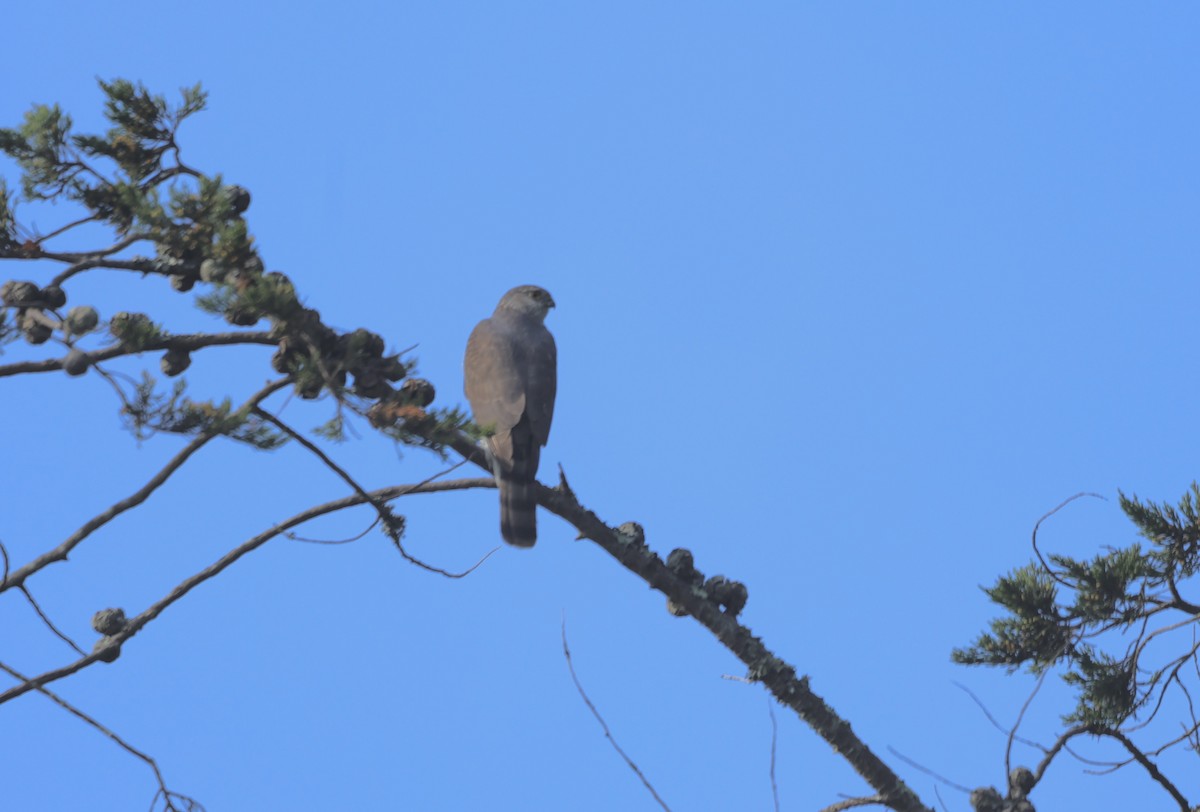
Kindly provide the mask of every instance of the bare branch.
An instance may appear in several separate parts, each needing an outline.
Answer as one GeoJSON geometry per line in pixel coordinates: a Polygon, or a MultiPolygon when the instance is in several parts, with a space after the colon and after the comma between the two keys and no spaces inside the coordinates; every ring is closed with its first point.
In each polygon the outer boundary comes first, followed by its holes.
{"type": "Polygon", "coordinates": [[[1017,732],[1029,707],[1043,685],[1049,668],[1042,670],[1037,679],[1034,687],[1026,699],[1008,736],[1005,753],[1005,776],[1012,776],[1011,755],[1013,743],[1017,732]]]}
{"type": "Polygon", "coordinates": [[[564,656],[573,681],[581,697],[602,728],[605,736],[616,751],[630,768],[638,777],[649,792],[662,808],[670,812],[669,808],[656,791],[636,764],[623,750],[613,736],[607,724],[587,695],[575,671],[568,645],[565,627],[565,614],[562,623],[562,642],[564,656]]]}
{"type": "Polygon", "coordinates": [[[1159,770],[1156,764],[1149,759],[1131,740],[1119,731],[1094,729],[1088,732],[1113,738],[1122,744],[1138,763],[1142,765],[1153,779],[1159,783],[1177,802],[1182,812],[1191,812],[1191,805],[1179,791],[1159,770]]]}
{"type": "Polygon", "coordinates": [[[43,243],[79,226],[91,222],[99,221],[99,215],[92,214],[66,224],[48,233],[37,238],[37,242],[43,243]]]}
{"type": "MultiPolygon", "coordinates": [[[[777,700],[792,710],[839,753],[847,762],[884,800],[884,804],[899,812],[930,812],[917,796],[853,731],[850,725],[810,688],[808,676],[797,677],[795,668],[773,654],[750,630],[694,589],[691,583],[681,578],[656,554],[643,544],[633,544],[628,536],[609,526],[580,504],[568,487],[550,488],[535,482],[535,494],[540,505],[567,521],[579,531],[579,538],[593,541],[621,564],[712,632],[727,649],[748,666],[749,677],[764,684],[777,700]]],[[[486,471],[491,471],[482,450],[464,433],[447,441],[448,446],[486,471]]]]}
{"type": "Polygon", "coordinates": [[[153,771],[159,787],[159,792],[167,802],[167,810],[181,811],[173,804],[173,799],[178,799],[188,804],[188,808],[194,810],[204,810],[195,800],[169,790],[155,760],[151,757],[131,745],[110,729],[92,717],[69,703],[61,697],[45,688],[31,683],[29,679],[4,663],[0,662],[0,669],[16,679],[30,686],[75,716],[93,727],[128,752],[147,763],[153,771]]]}
{"type": "Polygon", "coordinates": [[[66,643],[80,655],[86,655],[86,652],[82,649],[69,637],[57,628],[56,626],[43,611],[26,586],[23,584],[17,587],[25,597],[39,617],[52,632],[66,643]]]}
{"type": "MultiPolygon", "coordinates": [[[[55,548],[43,554],[14,572],[0,586],[0,593],[9,588],[21,586],[28,577],[51,563],[65,560],[70,552],[93,532],[126,511],[142,503],[197,451],[216,435],[203,433],[192,440],[146,483],[131,495],[115,503],[106,510],[95,516],[55,548]]],[[[288,384],[285,378],[268,384],[252,396],[242,408],[252,408],[274,392],[288,384]]]]}
{"type": "MultiPolygon", "coordinates": [[[[919,798],[854,732],[851,727],[818,695],[811,690],[807,676],[798,677],[795,668],[773,654],[751,631],[693,589],[691,583],[681,578],[657,555],[644,546],[631,543],[629,537],[606,525],[593,513],[580,505],[572,494],[536,483],[538,503],[578,528],[581,537],[593,541],[629,570],[666,596],[714,634],[724,646],[747,665],[751,677],[763,683],[780,702],[790,708],[816,732],[839,752],[859,775],[884,798],[886,804],[899,812],[927,812],[919,798]]],[[[453,443],[454,449],[486,469],[482,452],[464,436],[453,443]]]]}
{"type": "Polygon", "coordinates": [[[894,748],[889,746],[888,749],[892,754],[912,767],[942,783],[947,786],[954,788],[967,794],[972,793],[971,789],[948,779],[899,752],[894,748]]]}
{"type": "MultiPolygon", "coordinates": [[[[342,479],[366,502],[376,510],[385,531],[402,557],[411,563],[427,571],[442,575],[449,578],[463,578],[483,563],[490,553],[466,571],[459,573],[452,573],[424,562],[412,556],[404,549],[401,539],[404,524],[402,519],[396,516],[384,502],[374,498],[343,469],[331,460],[323,451],[297,431],[263,409],[255,407],[253,411],[260,417],[274,425],[316,456],[342,479]]],[[[429,481],[443,475],[439,473],[431,477],[429,481]]]]}
{"type": "Polygon", "coordinates": [[[769,716],[771,721],[772,731],[770,758],[770,778],[775,812],[779,812],[780,806],[777,782],[776,781],[776,755],[778,732],[778,726],[772,703],[768,699],[768,704],[769,716]]]}
{"type": "MultiPolygon", "coordinates": [[[[177,349],[191,352],[209,346],[241,345],[245,344],[271,346],[278,344],[279,338],[268,331],[249,331],[212,334],[193,334],[168,336],[135,349],[118,344],[86,354],[91,365],[118,357],[136,355],[146,352],[170,349],[177,349]]],[[[30,373],[50,372],[63,369],[64,359],[54,358],[37,361],[26,361],[0,366],[0,377],[30,373]]]]}
{"type": "Polygon", "coordinates": [[[885,800],[879,795],[862,797],[848,798],[823,808],[820,812],[842,812],[849,809],[873,805],[886,805],[885,800]]]}
{"type": "Polygon", "coordinates": [[[1033,549],[1044,569],[1055,581],[1074,590],[1074,585],[1062,578],[1048,565],[1038,547],[1037,540],[1037,533],[1042,523],[1072,502],[1086,496],[1092,497],[1107,501],[1105,497],[1097,493],[1091,492],[1079,492],[1069,497],[1038,519],[1032,532],[1032,543],[1033,549]]]}
{"type": "MultiPolygon", "coordinates": [[[[22,695],[28,691],[69,676],[101,659],[104,652],[119,647],[170,606],[200,584],[214,577],[243,556],[290,529],[320,516],[367,503],[363,496],[354,495],[315,506],[299,513],[248,540],[223,556],[211,565],[187,578],[164,597],[130,620],[122,631],[107,638],[108,648],[102,651],[95,651],[67,665],[46,672],[0,694],[0,704],[22,695]]],[[[370,492],[375,499],[386,501],[414,493],[429,493],[478,488],[494,487],[494,478],[464,479],[413,485],[394,486],[370,492]]]]}
{"type": "Polygon", "coordinates": [[[1045,755],[1034,771],[1034,784],[1039,783],[1052,761],[1071,739],[1081,734],[1089,732],[1087,726],[1080,725],[1069,729],[1060,735],[1053,745],[1045,751],[1045,755]]]}
{"type": "MultiPolygon", "coordinates": [[[[1005,728],[994,717],[978,696],[965,685],[954,680],[952,684],[962,690],[972,699],[992,725],[999,731],[1007,736],[1014,731],[1010,728],[1005,728]]],[[[1046,752],[1048,748],[1034,741],[1021,737],[1015,737],[1015,741],[1046,752]]]]}

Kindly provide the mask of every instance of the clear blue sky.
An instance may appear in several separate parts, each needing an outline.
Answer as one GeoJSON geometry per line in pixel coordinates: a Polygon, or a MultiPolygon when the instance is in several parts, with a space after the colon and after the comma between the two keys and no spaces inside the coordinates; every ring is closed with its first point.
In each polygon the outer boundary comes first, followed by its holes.
{"type": "MultiPolygon", "coordinates": [[[[887,754],[889,746],[963,785],[1002,784],[1004,740],[953,682],[968,684],[1003,722],[1015,719],[1032,681],[952,666],[949,650],[970,641],[994,613],[978,587],[1029,558],[1032,523],[1079,490],[1175,500],[1198,475],[1195,419],[1200,190],[1197,15],[1194,5],[878,3],[216,3],[17,3],[7,10],[0,123],[14,125],[32,102],[60,102],[83,130],[102,128],[96,76],[135,78],[164,93],[202,80],[212,104],[182,131],[185,159],[253,191],[249,220],[270,268],[283,270],[332,324],[378,330],[394,349],[412,346],[445,405],[461,402],[461,355],[469,330],[513,284],[541,283],[555,295],[561,393],[542,478],[562,462],[580,499],[608,522],[641,521],[653,549],[692,548],[702,570],[744,580],[751,593],[743,618],[934,805],[936,782],[887,754]]],[[[615,734],[674,810],[770,809],[768,699],[761,688],[721,679],[740,665],[697,623],[668,616],[660,596],[545,513],[534,551],[502,550],[469,578],[451,582],[407,566],[378,534],[335,549],[276,540],[172,608],[129,644],[122,658],[54,686],[159,761],[169,784],[219,812],[268,809],[601,810],[657,808],[609,746],[572,686],[558,640],[564,614],[578,672],[615,734]]],[[[345,494],[344,485],[298,448],[267,455],[214,443],[152,500],[28,583],[49,614],[88,644],[91,612],[115,604],[134,614],[242,540],[309,505],[345,494]]],[[[0,535],[19,564],[138,486],[182,444],[165,436],[138,446],[119,431],[112,394],[96,376],[4,381],[6,426],[0,535]]],[[[145,809],[155,786],[144,765],[37,695],[0,707],[0,778],[6,810],[145,809]]],[[[492,491],[407,499],[411,551],[441,566],[462,569],[499,542],[492,491]]],[[[777,777],[784,810],[814,810],[867,788],[799,721],[780,708],[777,777]]],[[[1064,759],[1033,796],[1039,809],[1170,809],[1170,798],[1136,769],[1098,778],[1064,759]]],[[[179,330],[215,326],[160,283],[97,275],[72,290],[73,302],[147,311],[179,330]]],[[[1080,556],[1133,540],[1115,501],[1082,501],[1044,526],[1047,547],[1080,556]]],[[[363,432],[330,452],[371,487],[422,480],[437,462],[363,432]]],[[[72,659],[12,592],[0,600],[0,659],[31,673],[72,659]]],[[[268,349],[202,352],[191,376],[197,393],[247,395],[263,382],[268,349]]],[[[1068,700],[1053,680],[1029,709],[1024,734],[1048,743],[1068,700]]],[[[349,536],[368,521],[361,513],[305,530],[315,537],[349,536]]],[[[292,404],[284,414],[305,427],[325,421],[329,409],[292,404]]],[[[72,215],[62,208],[36,213],[43,233],[72,215]]],[[[967,810],[966,796],[941,786],[948,810],[967,810]]],[[[1082,743],[1080,753],[1106,759],[1114,750],[1082,743]]],[[[17,344],[3,361],[38,353],[17,344]]],[[[4,262],[4,278],[33,273],[4,262]]]]}

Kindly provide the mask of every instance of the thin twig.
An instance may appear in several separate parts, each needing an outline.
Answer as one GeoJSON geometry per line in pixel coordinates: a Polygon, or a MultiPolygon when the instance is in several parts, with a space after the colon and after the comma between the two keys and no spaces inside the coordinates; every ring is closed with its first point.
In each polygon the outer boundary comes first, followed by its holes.
{"type": "Polygon", "coordinates": [[[844,812],[844,810],[860,807],[874,805],[885,805],[886,801],[882,796],[876,795],[862,797],[848,798],[823,808],[820,812],[844,812]]]}
{"type": "Polygon", "coordinates": [[[1011,753],[1015,736],[1021,725],[1025,714],[1044,683],[1046,676],[1049,672],[1049,668],[1045,668],[1040,672],[1034,687],[1026,699],[1008,736],[1005,752],[1005,776],[1012,776],[1011,753]]]}
{"type": "MultiPolygon", "coordinates": [[[[981,711],[996,729],[1007,736],[1012,732],[1011,729],[1003,727],[994,717],[978,696],[965,685],[956,681],[952,681],[953,685],[963,691],[974,701],[981,711]]],[[[1045,752],[1049,749],[1034,741],[1017,736],[1015,740],[1028,746],[1036,748],[1045,752]]]]}
{"type": "Polygon", "coordinates": [[[971,789],[948,779],[941,775],[915,761],[901,753],[893,747],[888,746],[888,751],[901,760],[918,770],[946,785],[968,794],[972,791],[971,789]]]}
{"type": "Polygon", "coordinates": [[[321,545],[338,546],[355,542],[360,540],[370,533],[381,521],[378,514],[365,529],[359,533],[351,537],[342,539],[319,539],[303,537],[295,533],[290,532],[284,535],[289,540],[304,543],[321,545]]]}
{"type": "MultiPolygon", "coordinates": [[[[453,573],[420,560],[411,555],[405,550],[401,541],[403,523],[385,503],[372,497],[361,485],[318,447],[293,428],[265,410],[256,406],[253,410],[259,417],[271,423],[317,457],[344,481],[361,497],[377,511],[385,532],[403,558],[413,564],[427,571],[455,579],[464,577],[480,566],[490,553],[466,571],[459,573],[453,573]]],[[[425,482],[430,482],[443,474],[439,472],[425,482]]],[[[454,467],[465,463],[465,460],[454,467]]]]}
{"type": "Polygon", "coordinates": [[[776,756],[778,727],[776,717],[774,713],[772,700],[768,699],[768,708],[772,729],[770,756],[770,779],[775,812],[779,812],[780,806],[778,790],[776,778],[776,756]]]}
{"type": "Polygon", "coordinates": [[[1047,563],[1038,547],[1037,538],[1038,531],[1042,523],[1070,503],[1082,497],[1088,496],[1107,501],[1105,497],[1097,493],[1091,492],[1079,492],[1069,497],[1038,519],[1032,532],[1032,544],[1034,551],[1046,572],[1057,582],[1074,590],[1074,585],[1059,576],[1047,563]]]}
{"type": "MultiPolygon", "coordinates": [[[[336,546],[355,542],[363,538],[383,520],[377,515],[367,528],[354,536],[344,539],[318,539],[302,537],[295,533],[287,533],[284,537],[294,541],[312,544],[336,546]]],[[[413,487],[420,487],[434,481],[464,465],[467,460],[463,460],[415,484],[413,487]]],[[[501,548],[495,547],[488,555],[492,554],[501,548]]],[[[486,556],[479,562],[486,560],[486,556]]]]}
{"type": "Polygon", "coordinates": [[[58,695],[39,685],[35,685],[26,677],[19,672],[0,661],[0,668],[14,678],[28,685],[100,732],[129,753],[142,760],[151,767],[159,787],[159,793],[165,798],[168,810],[180,811],[172,802],[173,797],[188,803],[190,809],[202,811],[203,807],[193,799],[168,789],[159,767],[154,759],[131,745],[110,729],[89,715],[75,707],[58,695]]]}
{"type": "Polygon", "coordinates": [[[93,214],[88,216],[66,224],[44,235],[39,236],[37,240],[39,243],[43,243],[58,236],[67,231],[81,225],[98,220],[100,215],[93,214]]]}
{"type": "Polygon", "coordinates": [[[613,736],[607,724],[587,695],[574,669],[568,645],[565,627],[565,614],[562,623],[562,637],[563,653],[573,681],[581,697],[602,728],[605,736],[630,769],[636,774],[646,788],[661,807],[669,812],[669,808],[659,795],[639,768],[623,750],[613,736]]]}
{"type": "Polygon", "coordinates": [[[26,586],[23,584],[18,587],[19,591],[23,594],[40,618],[53,633],[65,642],[73,649],[82,656],[86,655],[86,652],[76,644],[73,640],[60,630],[56,626],[43,611],[26,586]]]}

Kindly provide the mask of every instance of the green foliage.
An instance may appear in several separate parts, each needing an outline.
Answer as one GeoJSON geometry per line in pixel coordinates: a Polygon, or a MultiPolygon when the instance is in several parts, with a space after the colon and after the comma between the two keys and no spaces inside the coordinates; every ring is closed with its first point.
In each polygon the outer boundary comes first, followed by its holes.
{"type": "Polygon", "coordinates": [[[1200,567],[1200,487],[1195,482],[1176,507],[1120,495],[1120,506],[1150,544],[1149,550],[1135,543],[1084,559],[1052,554],[999,578],[985,593],[1007,612],[970,646],[953,650],[952,659],[963,664],[1002,666],[1011,671],[1024,666],[1036,673],[1060,663],[1068,666],[1062,678],[1076,689],[1076,707],[1064,720],[1105,729],[1116,729],[1172,684],[1182,685],[1179,669],[1188,662],[1196,673],[1196,648],[1192,646],[1162,668],[1146,663],[1147,643],[1182,628],[1188,635],[1200,616],[1200,607],[1183,596],[1182,586],[1200,567]],[[1169,679],[1162,679],[1167,668],[1174,669],[1169,679]]]}
{"type": "Polygon", "coordinates": [[[162,96],[150,94],[144,86],[119,79],[110,82],[98,81],[106,97],[105,116],[114,126],[102,137],[90,135],[75,136],[73,142],[85,155],[110,159],[133,184],[137,184],[161,170],[164,153],[175,147],[175,134],[180,123],[188,116],[204,108],[206,96],[199,86],[182,90],[183,103],[177,108],[172,108],[162,96]]]}
{"type": "Polygon", "coordinates": [[[464,431],[469,432],[473,425],[468,415],[458,408],[435,409],[427,411],[413,408],[413,416],[409,419],[400,421],[393,425],[381,427],[381,431],[398,442],[431,450],[446,458],[445,448],[455,436],[464,431]]]}
{"type": "MultiPolygon", "coordinates": [[[[372,405],[386,401],[403,411],[394,414],[387,431],[403,442],[439,450],[459,430],[477,431],[460,412],[426,412],[434,393],[428,382],[407,381],[415,362],[386,354],[383,338],[365,329],[343,332],[325,325],[318,312],[304,306],[289,278],[277,272],[267,273],[243,214],[251,204],[249,191],[191,168],[181,160],[177,135],[182,122],[205,106],[206,96],[199,86],[183,90],[174,105],[138,83],[118,79],[99,82],[109,128],[103,133],[74,133],[71,118],[55,106],[35,105],[18,128],[0,130],[0,149],[18,161],[25,198],[77,202],[86,215],[44,237],[34,234],[27,240],[13,214],[7,188],[0,184],[0,259],[40,259],[51,253],[43,244],[88,221],[108,224],[120,238],[72,265],[61,281],[94,268],[115,267],[168,277],[174,291],[189,292],[197,283],[210,286],[195,299],[198,307],[242,328],[268,321],[279,343],[270,366],[290,378],[297,395],[306,400],[332,395],[339,414],[316,432],[332,439],[345,437],[344,409],[364,416],[372,405]],[[130,255],[141,241],[154,245],[154,256],[130,255]]],[[[159,431],[224,434],[265,449],[277,441],[252,418],[231,413],[227,403],[195,403],[178,392],[159,394],[144,380],[126,400],[125,418],[138,438],[159,431]]],[[[97,325],[95,309],[75,307],[63,319],[57,310],[67,302],[65,292],[55,285],[42,289],[30,282],[31,295],[0,306],[0,344],[22,336],[32,343],[47,342],[56,328],[79,360],[89,358],[81,340],[97,325]]],[[[170,333],[141,313],[116,313],[106,326],[123,355],[163,346],[170,333]]],[[[199,346],[169,347],[159,366],[170,377],[185,372],[199,346]]],[[[82,374],[93,367],[117,386],[116,380],[98,364],[76,362],[68,374],[82,374]]],[[[212,343],[228,344],[227,335],[212,343]]]]}
{"type": "Polygon", "coordinates": [[[1058,661],[1069,649],[1071,630],[1064,620],[1057,602],[1058,592],[1055,580],[1035,563],[1015,570],[999,579],[995,586],[983,589],[990,598],[1009,611],[1011,615],[994,620],[990,623],[991,632],[980,636],[971,648],[954,650],[952,658],[961,664],[1005,666],[1010,672],[1027,662],[1034,671],[1040,671],[1058,661]]]}
{"type": "Polygon", "coordinates": [[[135,351],[144,349],[163,340],[167,336],[165,331],[160,325],[153,323],[146,314],[137,313],[119,312],[113,316],[109,323],[109,332],[120,344],[129,349],[135,351]]]}
{"type": "MultiPolygon", "coordinates": [[[[122,80],[98,82],[106,98],[105,115],[114,126],[103,135],[71,133],[72,120],[56,106],[36,105],[26,114],[23,124],[17,129],[0,129],[0,150],[14,158],[22,170],[22,188],[26,199],[49,199],[63,197],[81,203],[98,219],[111,224],[122,234],[136,229],[151,238],[182,234],[179,214],[172,221],[159,199],[158,185],[177,176],[198,175],[179,164],[175,134],[182,121],[204,107],[206,97],[199,86],[182,90],[182,102],[174,108],[162,97],[151,94],[141,85],[122,80]],[[163,163],[168,154],[175,157],[176,164],[168,166],[163,163]]],[[[217,218],[229,218],[228,202],[224,212],[215,211],[217,218]]]]}
{"type": "Polygon", "coordinates": [[[0,177],[0,252],[17,245],[16,232],[16,223],[12,199],[4,179],[0,177]]]}
{"type": "Polygon", "coordinates": [[[218,403],[213,401],[194,401],[185,396],[186,383],[181,380],[176,382],[168,393],[158,392],[156,379],[143,371],[142,380],[135,386],[135,395],[123,406],[122,415],[130,431],[141,441],[158,432],[163,432],[194,436],[202,434],[222,435],[262,450],[272,450],[285,444],[289,438],[252,413],[234,410],[228,397],[218,403]]]}
{"type": "Polygon", "coordinates": [[[67,140],[72,124],[70,117],[63,114],[58,106],[36,105],[26,113],[22,125],[15,129],[0,129],[0,149],[14,159],[22,169],[22,190],[27,199],[49,199],[66,192],[77,192],[82,185],[76,178],[85,168],[81,163],[71,160],[67,140]]]}
{"type": "Polygon", "coordinates": [[[1156,575],[1150,559],[1143,554],[1139,545],[1135,544],[1128,548],[1097,556],[1086,562],[1059,555],[1050,555],[1049,559],[1059,569],[1060,574],[1075,585],[1076,593],[1072,611],[1075,617],[1087,622],[1101,623],[1111,621],[1126,625],[1140,619],[1146,607],[1146,580],[1156,575]]]}
{"type": "MultiPolygon", "coordinates": [[[[16,328],[14,321],[10,320],[6,309],[0,308],[0,348],[6,344],[16,340],[19,332],[16,328]]],[[[4,351],[0,349],[0,354],[4,351]]]]}
{"type": "Polygon", "coordinates": [[[1195,575],[1200,567],[1200,485],[1194,482],[1179,503],[1178,508],[1165,504],[1143,503],[1136,497],[1127,497],[1122,491],[1119,495],[1121,508],[1138,527],[1141,534],[1151,542],[1154,548],[1150,556],[1155,564],[1163,569],[1164,574],[1174,571],[1184,578],[1195,575]]]}
{"type": "Polygon", "coordinates": [[[346,441],[346,426],[344,416],[340,411],[328,421],[314,428],[313,432],[319,436],[331,441],[340,443],[346,441]]]}
{"type": "Polygon", "coordinates": [[[1075,668],[1064,675],[1064,682],[1078,688],[1078,702],[1075,710],[1064,717],[1064,721],[1115,729],[1125,722],[1146,699],[1139,701],[1136,675],[1130,660],[1114,658],[1088,645],[1079,647],[1075,657],[1075,668]]]}

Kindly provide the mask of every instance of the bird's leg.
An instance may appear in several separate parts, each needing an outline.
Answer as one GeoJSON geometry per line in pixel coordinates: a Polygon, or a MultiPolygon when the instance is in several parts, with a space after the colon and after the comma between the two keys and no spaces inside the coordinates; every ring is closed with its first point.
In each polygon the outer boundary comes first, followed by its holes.
{"type": "Polygon", "coordinates": [[[491,470],[498,485],[500,480],[501,465],[499,460],[492,451],[489,438],[484,437],[479,439],[477,443],[478,447],[482,450],[488,462],[488,466],[491,470]]]}

